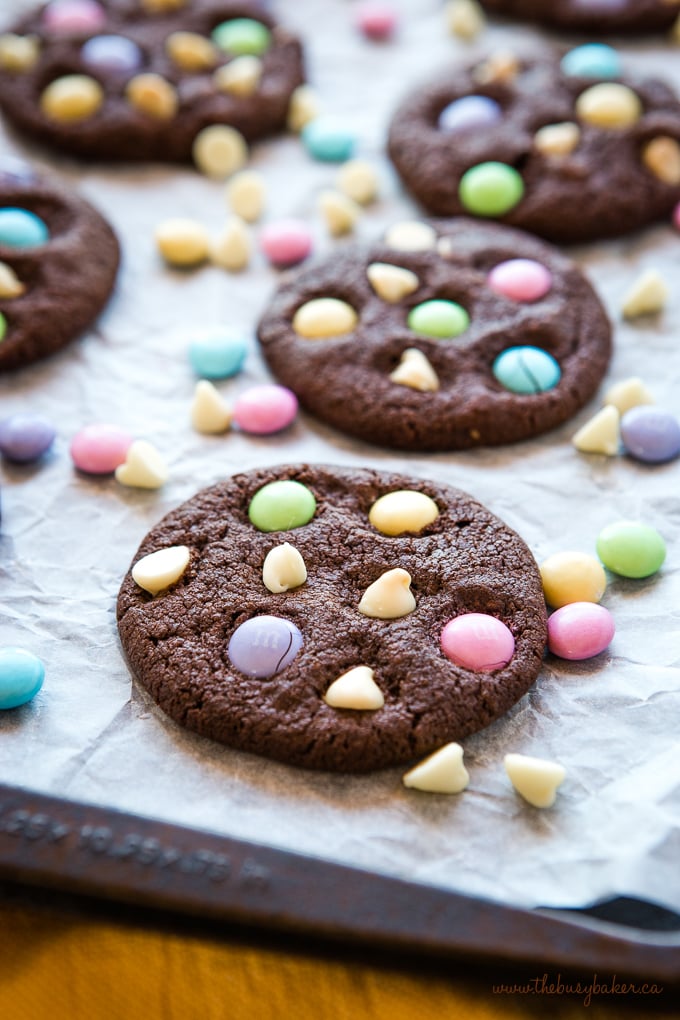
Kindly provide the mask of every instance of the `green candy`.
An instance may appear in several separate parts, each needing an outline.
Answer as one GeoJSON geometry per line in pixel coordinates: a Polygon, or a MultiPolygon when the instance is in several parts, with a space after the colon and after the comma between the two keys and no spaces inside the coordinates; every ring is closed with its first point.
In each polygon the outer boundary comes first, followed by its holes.
{"type": "Polygon", "coordinates": [[[316,500],[311,491],[304,485],[298,482],[289,480],[282,480],[269,483],[257,491],[250,502],[248,513],[251,523],[261,532],[285,531],[306,525],[314,516],[316,509],[316,500]]]}
{"type": "Polygon", "coordinates": [[[4,340],[6,334],[7,328],[7,322],[5,316],[0,312],[0,343],[4,340]]]}
{"type": "Polygon", "coordinates": [[[222,51],[236,56],[249,55],[260,56],[269,49],[271,42],[271,33],[265,25],[253,19],[245,18],[237,18],[223,22],[215,28],[212,34],[213,40],[222,51]]]}
{"type": "Polygon", "coordinates": [[[606,526],[599,534],[596,544],[597,553],[604,566],[618,575],[636,579],[648,577],[658,571],[666,557],[666,548],[664,540],[653,527],[634,522],[623,521],[606,526]]]}
{"type": "Polygon", "coordinates": [[[466,330],[471,322],[468,314],[463,307],[451,301],[445,300],[429,300],[414,307],[408,315],[408,325],[414,331],[432,337],[442,339],[448,339],[456,337],[466,330]]]}
{"type": "Polygon", "coordinates": [[[501,216],[515,207],[524,195],[524,183],[520,174],[511,166],[498,162],[486,162],[470,168],[461,179],[459,187],[459,198],[466,210],[478,216],[489,217],[501,216]]]}

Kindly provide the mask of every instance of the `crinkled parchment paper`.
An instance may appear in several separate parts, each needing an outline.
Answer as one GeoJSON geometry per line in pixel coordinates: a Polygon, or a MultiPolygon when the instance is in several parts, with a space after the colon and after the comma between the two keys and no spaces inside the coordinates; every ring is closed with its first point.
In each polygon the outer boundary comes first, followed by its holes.
{"type": "MultiPolygon", "coordinates": [[[[185,168],[78,166],[5,133],[1,151],[27,156],[77,187],[110,218],[122,241],[124,257],[117,293],[94,331],[50,361],[0,380],[0,414],[29,409],[53,419],[60,433],[52,456],[36,467],[0,466],[3,508],[0,538],[0,642],[30,648],[48,664],[45,687],[32,704],[0,716],[0,781],[310,853],[407,878],[522,904],[578,905],[615,892],[643,896],[680,910],[680,759],[677,722],[680,693],[679,462],[656,467],[576,453],[569,438],[600,406],[597,398],[571,423],[541,439],[507,448],[429,456],[402,455],[350,441],[303,416],[289,432],[275,437],[200,437],[188,424],[194,379],[185,354],[188,329],[220,322],[250,334],[278,278],[257,255],[251,270],[235,277],[209,267],[181,275],[160,265],[151,235],[156,222],[175,215],[196,217],[213,226],[225,215],[223,188],[185,168]],[[572,664],[547,658],[536,686],[506,717],[464,743],[472,784],[464,795],[446,798],[405,790],[398,769],[360,777],[310,773],[235,752],[188,734],[166,719],[129,676],[118,642],[114,611],[119,584],[143,535],[163,514],[205,486],[238,470],[297,460],[371,466],[442,479],[472,493],[521,534],[539,560],[563,548],[592,551],[600,528],[620,518],[640,519],[658,528],[668,542],[669,556],[659,576],[638,582],[612,578],[605,599],[618,629],[610,649],[592,661],[572,664]],[[75,474],[67,451],[71,436],[91,421],[116,422],[154,443],[170,463],[171,479],[161,492],[143,492],[75,474]],[[538,813],[519,800],[505,776],[501,760],[509,750],[559,760],[569,772],[554,809],[538,813]]],[[[400,39],[381,46],[360,40],[350,25],[350,5],[340,0],[298,0],[278,5],[279,13],[308,39],[310,75],[328,110],[348,119],[359,133],[361,153],[377,163],[384,197],[363,216],[357,234],[368,240],[393,221],[416,212],[395,181],[382,152],[388,115],[406,88],[469,51],[446,34],[439,0],[403,0],[400,39]]],[[[606,384],[638,373],[663,407],[677,410],[680,387],[680,235],[661,225],[636,237],[573,252],[603,296],[615,324],[616,350],[606,384]],[[618,313],[622,296],[643,268],[659,268],[671,283],[672,297],[662,316],[626,325],[618,313]]],[[[319,252],[333,249],[315,210],[318,190],[332,185],[336,168],[310,161],[291,136],[255,148],[252,163],[267,179],[269,218],[293,214],[314,224],[319,252]]],[[[680,56],[661,43],[629,48],[629,65],[680,79],[680,56]]],[[[219,386],[227,399],[267,376],[253,339],[244,374],[219,386]]],[[[487,31],[480,42],[511,46],[537,33],[503,25],[487,31]]],[[[3,16],[28,4],[5,2],[3,16]]]]}

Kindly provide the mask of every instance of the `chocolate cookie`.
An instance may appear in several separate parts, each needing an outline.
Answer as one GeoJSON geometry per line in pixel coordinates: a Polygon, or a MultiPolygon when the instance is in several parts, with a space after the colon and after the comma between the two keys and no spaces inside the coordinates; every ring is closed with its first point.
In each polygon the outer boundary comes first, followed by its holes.
{"type": "Polygon", "coordinates": [[[395,113],[389,132],[389,154],[405,184],[426,209],[437,215],[473,214],[521,227],[555,242],[572,243],[621,235],[668,216],[680,198],[680,103],[669,87],[660,81],[623,79],[619,54],[609,47],[592,44],[572,50],[563,57],[522,59],[499,53],[441,78],[411,95],[395,113]]]}
{"type": "Polygon", "coordinates": [[[304,78],[301,43],[273,20],[258,4],[226,0],[73,0],[67,5],[54,0],[0,37],[0,104],[7,118],[23,131],[66,152],[85,158],[132,161],[189,161],[196,136],[207,126],[230,125],[251,141],[284,128],[291,95],[304,78]]]}
{"type": "Polygon", "coordinates": [[[462,217],[454,221],[399,223],[387,232],[385,241],[369,249],[348,247],[290,277],[282,284],[259,324],[258,335],[266,359],[275,376],[295,392],[304,408],[341,431],[381,445],[419,451],[457,449],[514,442],[545,432],[568,419],[593,395],[607,367],[610,351],[610,326],[599,299],[576,266],[558,251],[529,235],[462,217]]]}
{"type": "Polygon", "coordinates": [[[111,227],[91,205],[68,189],[36,173],[22,162],[0,163],[0,372],[16,369],[52,354],[81,334],[96,318],[106,304],[114,285],[119,263],[119,246],[111,227]]]}
{"type": "Polygon", "coordinates": [[[608,33],[629,32],[642,33],[666,30],[671,27],[680,14],[680,0],[553,0],[547,3],[543,0],[481,0],[482,5],[489,11],[566,29],[595,33],[608,33]]]}
{"type": "Polygon", "coordinates": [[[254,470],[210,487],[168,515],[146,536],[122,585],[117,610],[121,640],[133,672],[167,714],[185,727],[233,747],[306,767],[358,772],[399,764],[480,729],[507,711],[532,685],[539,671],[546,642],[545,606],[539,573],[529,550],[519,536],[467,494],[440,483],[369,470],[300,465],[254,470]],[[476,629],[473,652],[457,645],[455,632],[462,619],[476,629]]]}

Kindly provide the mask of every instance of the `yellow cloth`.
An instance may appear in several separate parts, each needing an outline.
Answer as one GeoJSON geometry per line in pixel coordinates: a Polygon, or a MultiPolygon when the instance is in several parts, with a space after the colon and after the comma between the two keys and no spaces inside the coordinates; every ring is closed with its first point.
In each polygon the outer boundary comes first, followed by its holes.
{"type": "MultiPolygon", "coordinates": [[[[340,955],[321,958],[300,951],[288,952],[248,944],[152,930],[125,923],[116,924],[15,907],[0,908],[0,1016],[5,1020],[270,1020],[470,1020],[489,1020],[554,1017],[561,1020],[583,1017],[584,1005],[578,998],[493,994],[494,968],[489,966],[487,976],[449,978],[428,968],[407,973],[371,965],[369,948],[364,950],[365,964],[343,961],[340,955]]],[[[587,1014],[599,1020],[617,1020],[621,1015],[621,999],[593,1002],[587,1014]]],[[[638,998],[635,1017],[651,1016],[651,1005],[662,1005],[662,996],[655,1004],[638,998]]]]}

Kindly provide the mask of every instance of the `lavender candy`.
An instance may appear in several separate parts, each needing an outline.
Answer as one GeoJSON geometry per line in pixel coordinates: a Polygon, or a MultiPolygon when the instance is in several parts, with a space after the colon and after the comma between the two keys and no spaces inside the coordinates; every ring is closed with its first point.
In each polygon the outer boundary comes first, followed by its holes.
{"type": "Polygon", "coordinates": [[[142,51],[136,43],[126,37],[117,35],[99,35],[91,38],[84,43],[81,51],[81,55],[84,62],[90,69],[99,70],[122,75],[133,74],[142,66],[143,60],[142,51]]]}
{"type": "Polygon", "coordinates": [[[633,407],[623,415],[621,421],[621,436],[626,452],[638,460],[650,463],[658,463],[676,458],[680,455],[680,422],[670,413],[649,405],[633,407]]]}
{"type": "Polygon", "coordinates": [[[251,677],[264,678],[273,676],[285,669],[294,659],[302,647],[303,639],[301,632],[293,623],[285,619],[269,615],[264,615],[251,618],[244,623],[233,633],[228,646],[228,653],[232,664],[237,670],[251,677]]]}
{"type": "Polygon", "coordinates": [[[494,99],[481,95],[471,95],[456,100],[447,105],[440,113],[438,121],[438,128],[447,133],[484,128],[499,121],[503,114],[502,108],[494,99]]]}
{"type": "Polygon", "coordinates": [[[36,415],[25,413],[18,413],[0,421],[0,452],[8,459],[17,463],[29,463],[37,460],[51,447],[56,435],[56,430],[48,421],[36,415]]]}

